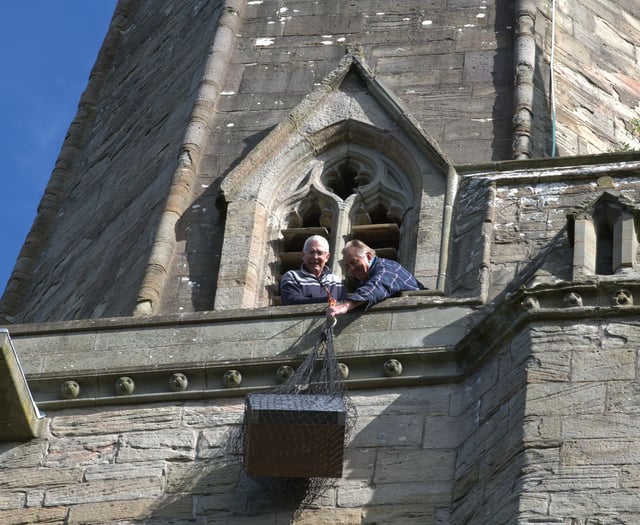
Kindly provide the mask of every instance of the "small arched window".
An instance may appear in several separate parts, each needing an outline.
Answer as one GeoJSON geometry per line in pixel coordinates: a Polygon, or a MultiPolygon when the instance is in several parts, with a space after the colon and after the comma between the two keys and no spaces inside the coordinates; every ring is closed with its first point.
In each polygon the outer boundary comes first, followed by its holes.
{"type": "Polygon", "coordinates": [[[638,232],[636,224],[636,212],[614,195],[605,192],[594,205],[590,212],[583,212],[570,216],[570,224],[574,239],[574,250],[573,273],[575,278],[586,275],[611,275],[628,268],[636,267],[636,256],[638,245],[638,232]]]}

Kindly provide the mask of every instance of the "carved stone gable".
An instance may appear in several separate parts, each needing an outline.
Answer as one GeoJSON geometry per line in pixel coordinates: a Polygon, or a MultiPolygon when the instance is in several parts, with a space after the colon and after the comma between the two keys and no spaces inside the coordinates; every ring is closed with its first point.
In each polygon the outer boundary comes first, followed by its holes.
{"type": "Polygon", "coordinates": [[[310,234],[320,232],[329,239],[334,257],[331,263],[334,271],[340,275],[339,254],[346,241],[356,236],[381,251],[382,255],[395,258],[411,269],[429,288],[437,288],[442,265],[440,254],[447,240],[443,238],[450,161],[440,152],[434,140],[417,125],[396,97],[377,81],[357,52],[350,52],[317,89],[309,94],[228,176],[221,185],[221,193],[227,207],[225,234],[214,309],[247,308],[277,304],[279,278],[284,271],[299,264],[300,241],[310,234]]]}

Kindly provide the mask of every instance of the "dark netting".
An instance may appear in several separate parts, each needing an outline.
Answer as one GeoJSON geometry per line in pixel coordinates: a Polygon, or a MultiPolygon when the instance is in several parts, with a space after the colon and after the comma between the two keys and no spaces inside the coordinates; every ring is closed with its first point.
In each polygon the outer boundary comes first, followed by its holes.
{"type": "Polygon", "coordinates": [[[279,499],[294,500],[307,505],[320,496],[342,476],[345,444],[355,423],[356,411],[347,393],[334,348],[332,326],[327,325],[321,331],[312,350],[291,376],[283,383],[268,393],[251,393],[246,398],[243,424],[236,441],[237,452],[241,454],[247,475],[259,482],[270,495],[279,499]]]}

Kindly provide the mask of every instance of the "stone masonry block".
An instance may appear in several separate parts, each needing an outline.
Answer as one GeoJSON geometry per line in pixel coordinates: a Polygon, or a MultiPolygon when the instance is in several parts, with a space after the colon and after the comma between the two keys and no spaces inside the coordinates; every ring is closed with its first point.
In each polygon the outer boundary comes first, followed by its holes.
{"type": "Polygon", "coordinates": [[[85,503],[138,500],[149,498],[159,498],[163,492],[163,479],[146,478],[146,479],[125,480],[116,484],[109,480],[102,480],[91,482],[86,482],[70,485],[52,487],[46,492],[44,505],[48,507],[60,505],[71,505],[85,503]]]}
{"type": "Polygon", "coordinates": [[[636,376],[636,365],[637,367],[636,347],[627,346],[620,348],[611,348],[586,352],[576,351],[572,352],[571,369],[571,379],[576,382],[593,381],[633,380],[636,376]]]}
{"type": "Polygon", "coordinates": [[[443,449],[410,451],[390,448],[378,452],[374,482],[377,486],[384,483],[412,482],[425,481],[432,482],[453,481],[454,475],[455,457],[456,453],[454,449],[443,449]]]}
{"type": "Polygon", "coordinates": [[[24,507],[27,497],[27,495],[21,492],[16,492],[12,493],[0,493],[0,516],[2,516],[2,510],[16,509],[24,507]]]}
{"type": "Polygon", "coordinates": [[[386,446],[417,447],[421,446],[423,426],[423,417],[410,415],[404,416],[390,416],[382,415],[374,418],[368,417],[358,417],[355,428],[350,439],[349,446],[358,448],[365,447],[381,447],[386,446]]]}
{"type": "Polygon", "coordinates": [[[526,415],[572,415],[578,413],[601,413],[604,407],[606,392],[606,387],[603,383],[561,384],[532,384],[528,386],[526,393],[526,415]]]}
{"type": "Polygon", "coordinates": [[[242,470],[242,464],[235,458],[225,458],[217,461],[196,463],[182,462],[170,462],[168,469],[168,474],[166,482],[166,492],[173,494],[205,494],[230,489],[237,484],[242,470]]]}
{"type": "Polygon", "coordinates": [[[115,434],[108,435],[103,435],[72,437],[65,439],[57,439],[51,440],[47,454],[44,463],[47,467],[65,468],[70,468],[74,466],[84,466],[107,462],[112,463],[115,457],[119,437],[115,434]]]}
{"type": "Polygon", "coordinates": [[[617,439],[600,439],[596,440],[590,439],[564,440],[562,455],[563,463],[567,465],[611,465],[638,464],[640,455],[640,439],[621,438],[617,439]]]}
{"type": "MultiPolygon", "coordinates": [[[[90,523],[95,520],[98,515],[101,520],[112,522],[121,522],[125,520],[142,520],[154,515],[154,511],[157,507],[157,500],[149,498],[133,501],[121,502],[98,502],[74,505],[70,507],[67,524],[75,524],[90,523]]],[[[174,507],[172,511],[172,517],[175,519],[181,517],[185,518],[191,516],[184,513],[178,513],[174,507]]]]}
{"type": "Polygon", "coordinates": [[[566,439],[591,439],[618,438],[626,439],[635,438],[640,438],[640,420],[633,414],[607,413],[597,414],[570,415],[562,418],[562,436],[566,439]]]}
{"type": "Polygon", "coordinates": [[[136,417],[132,419],[130,411],[118,406],[114,407],[106,407],[99,410],[91,409],[82,409],[73,414],[52,412],[51,432],[60,437],[78,436],[89,435],[89,436],[110,434],[114,432],[120,432],[124,429],[130,432],[140,431],[161,430],[167,427],[177,426],[181,419],[182,408],[177,406],[156,406],[148,408],[138,408],[135,413],[136,417]]]}
{"type": "Polygon", "coordinates": [[[142,461],[165,460],[194,460],[197,434],[191,429],[168,429],[162,432],[133,432],[123,434],[117,456],[117,462],[121,463],[142,461]]]}
{"type": "Polygon", "coordinates": [[[68,511],[65,507],[56,507],[54,508],[31,508],[27,509],[23,508],[10,510],[0,510],[0,523],[5,523],[15,525],[30,525],[38,523],[65,523],[68,511]]]}

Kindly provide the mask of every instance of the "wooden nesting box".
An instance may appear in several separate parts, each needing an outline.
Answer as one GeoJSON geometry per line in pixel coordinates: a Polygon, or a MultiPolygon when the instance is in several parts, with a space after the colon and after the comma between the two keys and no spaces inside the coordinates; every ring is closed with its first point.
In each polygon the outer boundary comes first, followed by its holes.
{"type": "Polygon", "coordinates": [[[245,468],[250,476],[302,478],[323,477],[341,477],[343,464],[346,414],[345,404],[341,398],[325,395],[259,394],[249,394],[245,407],[245,421],[247,426],[244,447],[245,468]]]}

